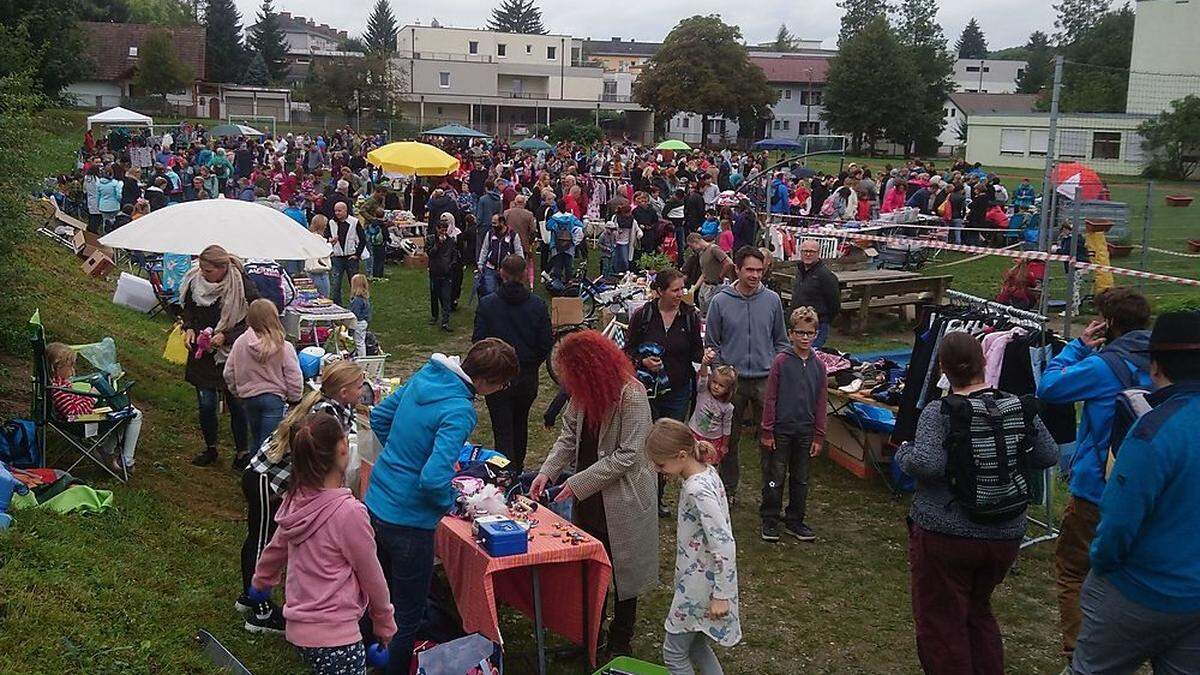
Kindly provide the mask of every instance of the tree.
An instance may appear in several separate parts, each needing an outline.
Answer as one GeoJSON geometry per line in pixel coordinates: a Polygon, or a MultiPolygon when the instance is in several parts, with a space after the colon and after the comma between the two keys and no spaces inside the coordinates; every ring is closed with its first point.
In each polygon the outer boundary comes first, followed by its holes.
{"type": "Polygon", "coordinates": [[[911,95],[920,85],[920,77],[913,62],[893,33],[885,16],[876,16],[855,35],[845,42],[829,63],[824,97],[825,119],[833,131],[850,136],[853,153],[860,154],[864,145],[873,149],[875,142],[891,128],[899,124],[912,102],[911,95]]]}
{"type": "Polygon", "coordinates": [[[128,0],[130,14],[128,22],[150,24],[169,27],[192,25],[196,24],[198,19],[195,13],[195,6],[190,2],[185,2],[181,0],[128,0]]]}
{"type": "Polygon", "coordinates": [[[367,52],[367,47],[365,42],[359,38],[347,38],[340,41],[338,47],[338,51],[343,51],[364,53],[367,52]]]}
{"type": "Polygon", "coordinates": [[[490,30],[502,32],[532,34],[547,34],[547,29],[543,26],[541,11],[536,5],[534,0],[501,0],[501,4],[493,10],[488,26],[490,30]]]}
{"type": "Polygon", "coordinates": [[[1083,34],[1096,25],[1108,11],[1112,0],[1060,0],[1052,6],[1057,15],[1055,26],[1057,30],[1055,38],[1059,46],[1063,46],[1076,42],[1083,34]]]}
{"type": "Polygon", "coordinates": [[[363,37],[363,41],[368,50],[377,52],[394,53],[397,48],[397,22],[389,4],[388,0],[377,0],[371,15],[368,20],[367,29],[363,37]]]}
{"type": "Polygon", "coordinates": [[[1135,19],[1133,10],[1127,5],[1118,10],[1105,14],[1092,26],[1081,33],[1075,41],[1063,48],[1063,54],[1068,64],[1064,70],[1060,107],[1063,112],[1115,113],[1125,112],[1135,19]]]}
{"type": "Polygon", "coordinates": [[[985,37],[976,19],[973,16],[964,28],[955,46],[959,59],[983,59],[988,57],[988,50],[985,37]]]}
{"type": "Polygon", "coordinates": [[[910,150],[918,152],[936,152],[938,138],[945,123],[944,112],[945,101],[954,90],[953,73],[954,59],[947,47],[947,40],[936,20],[938,9],[937,0],[908,0],[897,12],[895,34],[917,73],[919,86],[910,93],[911,103],[888,127],[889,136],[910,150]]]}
{"type": "Polygon", "coordinates": [[[774,42],[771,46],[772,50],[778,52],[793,52],[798,51],[795,36],[787,29],[786,24],[781,24],[778,30],[776,38],[774,42]]]}
{"type": "Polygon", "coordinates": [[[405,84],[402,70],[391,67],[389,58],[386,54],[372,53],[362,57],[344,56],[313,63],[306,78],[305,90],[314,109],[339,113],[349,118],[361,111],[366,116],[391,116],[397,102],[403,100],[405,84]]]}
{"type": "Polygon", "coordinates": [[[189,66],[177,56],[172,34],[165,30],[157,30],[148,34],[140,46],[137,68],[132,84],[136,89],[147,94],[160,96],[165,100],[167,94],[183,92],[195,79],[195,75],[189,66]]]}
{"type": "Polygon", "coordinates": [[[1024,48],[1027,54],[1026,58],[1027,64],[1024,70],[1020,72],[1016,80],[1017,92],[1024,94],[1037,94],[1050,84],[1053,76],[1053,64],[1054,54],[1049,42],[1049,38],[1043,31],[1035,31],[1030,36],[1024,48]]]}
{"type": "Polygon", "coordinates": [[[93,65],[79,55],[84,52],[83,36],[71,4],[57,0],[24,0],[17,3],[5,3],[4,21],[0,23],[0,53],[7,58],[0,58],[0,78],[21,73],[30,73],[40,92],[48,98],[58,97],[63,87],[85,75],[93,65]]]}
{"type": "Polygon", "coordinates": [[[1188,180],[1196,169],[1198,160],[1194,150],[1200,146],[1200,97],[1191,95],[1171,102],[1171,109],[1163,112],[1153,119],[1142,122],[1137,131],[1145,140],[1142,147],[1151,155],[1150,170],[1163,177],[1178,180],[1188,180]]]}
{"type": "Polygon", "coordinates": [[[840,0],[836,5],[845,12],[842,17],[838,40],[839,49],[851,38],[857,35],[874,19],[881,16],[886,17],[891,8],[889,0],[840,0]]]}
{"type": "Polygon", "coordinates": [[[270,71],[262,53],[255,53],[240,81],[243,84],[259,86],[267,86],[271,81],[270,71]]]}
{"type": "Polygon", "coordinates": [[[205,15],[206,37],[206,79],[218,83],[236,83],[245,71],[248,59],[241,40],[242,29],[241,17],[232,0],[207,0],[205,15]]]}
{"type": "Polygon", "coordinates": [[[263,0],[259,13],[257,22],[250,32],[248,44],[257,57],[261,57],[266,64],[270,82],[278,82],[284,80],[287,74],[287,45],[278,15],[273,8],[272,0],[263,0]]]}
{"type": "Polygon", "coordinates": [[[81,0],[79,16],[80,20],[97,22],[118,23],[125,23],[130,21],[130,8],[125,0],[81,0]]]}
{"type": "Polygon", "coordinates": [[[739,28],[725,24],[718,15],[695,15],[678,23],[666,37],[662,45],[646,65],[634,84],[634,99],[640,104],[653,110],[660,119],[669,119],[679,112],[691,112],[701,115],[703,128],[707,128],[708,117],[718,115],[730,119],[749,113],[756,118],[764,117],[778,97],[776,90],[769,86],[762,69],[750,62],[739,28]]]}

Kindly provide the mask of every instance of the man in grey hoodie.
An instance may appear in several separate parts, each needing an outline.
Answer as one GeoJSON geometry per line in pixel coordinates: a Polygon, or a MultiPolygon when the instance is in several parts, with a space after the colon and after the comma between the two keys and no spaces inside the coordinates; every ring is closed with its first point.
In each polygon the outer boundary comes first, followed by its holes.
{"type": "Polygon", "coordinates": [[[739,475],[738,445],[746,409],[750,406],[753,416],[748,426],[755,430],[759,425],[766,394],[767,378],[776,354],[789,346],[782,303],[778,295],[761,284],[767,263],[764,254],[754,247],[744,246],[736,252],[734,258],[737,280],[733,285],[723,287],[710,301],[706,322],[706,346],[716,352],[716,362],[733,366],[738,372],[737,388],[733,396],[734,420],[727,453],[720,465],[719,471],[731,503],[735,501],[739,475]]]}

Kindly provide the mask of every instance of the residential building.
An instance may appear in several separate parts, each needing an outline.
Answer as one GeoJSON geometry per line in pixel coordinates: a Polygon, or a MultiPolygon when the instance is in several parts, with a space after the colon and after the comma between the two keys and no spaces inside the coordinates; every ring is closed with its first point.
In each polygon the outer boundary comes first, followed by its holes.
{"type": "Polygon", "coordinates": [[[343,43],[349,38],[348,31],[333,28],[325,24],[318,24],[306,18],[293,15],[289,12],[279,12],[279,20],[287,46],[287,62],[288,66],[287,83],[292,87],[302,86],[308,74],[310,65],[342,57],[360,58],[364,55],[360,52],[342,50],[343,43]]]}
{"type": "Polygon", "coordinates": [[[1016,93],[1016,79],[1023,74],[1027,65],[1027,61],[987,59],[960,59],[955,60],[952,78],[955,84],[955,91],[970,93],[995,94],[1016,93]]]}
{"type": "Polygon", "coordinates": [[[598,120],[601,109],[626,111],[626,127],[639,138],[652,129],[652,115],[618,92],[620,85],[631,86],[632,79],[616,83],[607,95],[604,69],[583,60],[583,41],[564,35],[530,35],[471,29],[408,25],[399,30],[398,53],[392,67],[400,69],[409,89],[402,107],[405,115],[425,128],[455,121],[501,136],[520,135],[536,124],[548,124],[564,115],[598,120]]]}
{"type": "Polygon", "coordinates": [[[1200,95],[1200,42],[1195,39],[1196,26],[1200,24],[1200,2],[1181,0],[1139,0],[1136,4],[1136,17],[1130,66],[1126,112],[1134,114],[1156,114],[1169,108],[1172,101],[1194,94],[1200,95]]]}
{"type": "Polygon", "coordinates": [[[944,128],[939,138],[939,151],[945,153],[953,153],[966,146],[966,132],[968,128],[968,118],[980,114],[1032,114],[1036,111],[1037,95],[1011,94],[954,93],[950,95],[944,106],[944,128]]]}
{"type": "MultiPolygon", "coordinates": [[[[163,30],[170,33],[177,55],[191,70],[196,82],[205,78],[205,30],[203,26],[167,27],[145,24],[81,22],[84,50],[81,56],[90,61],[93,67],[86,79],[72,83],[65,88],[64,95],[74,98],[76,105],[102,109],[121,105],[126,99],[140,95],[131,84],[138,64],[140,50],[147,36],[153,32],[163,30]]],[[[190,98],[192,91],[184,95],[190,98]]]]}
{"type": "MultiPolygon", "coordinates": [[[[1056,155],[1059,160],[1084,162],[1099,172],[1123,175],[1137,175],[1144,169],[1146,158],[1137,127],[1152,116],[1123,114],[1080,114],[1063,115],[1059,117],[1056,141],[1056,155]]],[[[978,162],[986,167],[1005,167],[1024,168],[1039,172],[1044,169],[1049,135],[1049,116],[1045,114],[993,113],[970,116],[966,161],[978,162]]]]}
{"type": "Polygon", "coordinates": [[[585,60],[596,63],[609,73],[631,73],[635,79],[645,65],[661,46],[659,42],[640,42],[632,39],[624,40],[620,37],[611,37],[609,41],[586,39],[582,41],[582,55],[585,60]]]}

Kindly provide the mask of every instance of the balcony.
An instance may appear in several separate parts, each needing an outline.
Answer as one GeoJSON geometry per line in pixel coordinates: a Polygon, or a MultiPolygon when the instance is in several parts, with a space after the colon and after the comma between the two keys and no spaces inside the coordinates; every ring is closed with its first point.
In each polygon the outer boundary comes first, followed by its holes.
{"type": "Polygon", "coordinates": [[[417,60],[448,61],[479,63],[495,63],[494,57],[490,55],[420,51],[396,52],[396,57],[417,60]]]}
{"type": "Polygon", "coordinates": [[[603,102],[626,103],[634,103],[632,95],[624,95],[612,93],[602,93],[599,97],[599,101],[603,102]]]}
{"type": "Polygon", "coordinates": [[[533,100],[549,100],[549,94],[545,92],[517,91],[506,90],[497,90],[497,96],[505,98],[533,100]]]}

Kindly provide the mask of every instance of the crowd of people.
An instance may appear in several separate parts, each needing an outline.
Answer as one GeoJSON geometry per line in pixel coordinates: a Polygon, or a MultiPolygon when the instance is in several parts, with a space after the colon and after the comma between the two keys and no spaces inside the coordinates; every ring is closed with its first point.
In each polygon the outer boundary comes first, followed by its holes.
{"type": "MultiPolygon", "coordinates": [[[[816,541],[809,519],[809,462],[824,450],[827,373],[819,351],[839,310],[837,279],[824,265],[815,241],[802,241],[790,308],[763,282],[771,261],[759,246],[757,203],[777,214],[860,220],[904,205],[966,223],[1011,200],[998,180],[961,164],[945,174],[918,162],[879,173],[852,165],[839,175],[796,179],[791,169],[766,179],[767,158],[729,150],[676,154],[612,142],[529,153],[496,144],[443,142],[461,161],[455,174],[393,185],[365,162],[366,153],[387,139],[347,131],[255,141],[213,139],[198,125],[161,137],[86,137],[79,178],[63,176],[53,188],[61,202],[85,208],[90,228],[102,233],[170,203],[218,197],[264,201],[329,239],[334,250],[326,266],[283,260],[280,266],[329,281],[324,292],[340,304],[342,280],[349,280],[360,324],[370,320],[368,277],[360,267],[367,249],[375,280],[386,278],[386,212],[407,209],[432,228],[426,238],[431,323],[447,328],[460,299],[465,268],[475,267],[473,344],[462,358],[438,353],[370,412],[370,429],[355,429],[354,414],[365,374],[351,359],[325,366],[319,389],[304,395],[295,351],[284,338],[278,304],[262,297],[244,262],[218,246],[206,248],[182,282],[179,298],[189,356],[185,378],[196,390],[205,449],[196,464],[216,461],[220,402],[228,409],[248,515],[237,604],[249,630],[285,632],[315,673],[361,669],[368,641],[390,645],[387,673],[408,673],[433,573],[435,528],[453,501],[454,463],[478,422],[473,399],[481,396],[491,419],[492,443],[519,472],[531,469],[530,494],[574,501],[575,522],[601,542],[613,564],[612,608],[606,643],[611,654],[632,653],[639,598],[657,586],[664,478],[680,479],[675,581],[661,654],[671,673],[722,672],[711,645],[733,646],[742,638],[737,577],[737,549],[729,512],[738,504],[743,450],[758,448],[760,539],[816,541]],[[631,315],[623,348],[596,331],[578,330],[555,343],[546,301],[532,291],[538,267],[557,284],[569,283],[589,249],[583,222],[606,222],[595,244],[606,271],[616,274],[638,267],[639,252],[665,255],[673,265],[656,265],[652,300],[631,315]],[[540,466],[529,466],[529,416],[539,396],[539,367],[549,359],[561,390],[558,436],[540,466]],[[343,486],[351,433],[374,433],[382,447],[361,503],[343,486]],[[280,610],[269,596],[286,566],[286,605],[280,610]],[[155,153],[144,174],[132,165],[138,147],[155,153]]],[[[1037,403],[1083,403],[1078,445],[1066,460],[1071,494],[1055,555],[1064,654],[1073,673],[1129,672],[1147,660],[1162,672],[1195,672],[1200,665],[1200,549],[1192,525],[1200,466],[1188,427],[1199,411],[1200,315],[1163,313],[1150,331],[1150,303],[1133,291],[1117,288],[1095,299],[1100,318],[1047,365],[1034,400],[1011,396],[984,384],[985,358],[978,341],[965,333],[949,333],[936,352],[951,394],[923,408],[914,441],[894,459],[917,483],[908,525],[913,617],[921,666],[929,673],[1003,673],[1004,652],[989,596],[1010,570],[1026,528],[1030,476],[1060,458],[1038,414],[1037,403]],[[1121,417],[1131,388],[1151,390],[1139,417],[1121,417]],[[958,474],[978,451],[995,459],[983,473],[958,474]]],[[[68,378],[73,364],[55,346],[54,375],[68,378]]],[[[1033,190],[1024,182],[1011,202],[1032,206],[1033,190]]]]}

